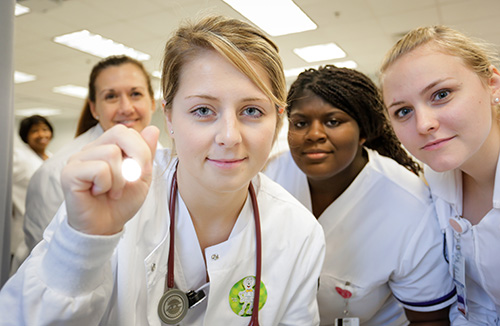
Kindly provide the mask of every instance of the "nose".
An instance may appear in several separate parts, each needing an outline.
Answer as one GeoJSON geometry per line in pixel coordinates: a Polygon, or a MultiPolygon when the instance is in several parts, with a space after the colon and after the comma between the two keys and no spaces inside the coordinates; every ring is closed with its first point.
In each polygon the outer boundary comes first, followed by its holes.
{"type": "Polygon", "coordinates": [[[241,143],[242,139],[239,120],[237,118],[235,112],[227,112],[223,114],[219,121],[220,122],[217,127],[217,131],[215,139],[216,143],[219,145],[227,147],[232,147],[240,143],[241,143]]]}
{"type": "Polygon", "coordinates": [[[322,121],[315,120],[311,122],[310,127],[307,131],[306,135],[306,139],[309,141],[316,142],[320,142],[326,140],[326,136],[324,128],[324,125],[320,122],[322,121]]]}
{"type": "Polygon", "coordinates": [[[131,100],[128,95],[124,94],[123,93],[121,97],[120,95],[119,108],[119,112],[124,115],[128,115],[132,113],[133,111],[133,105],[131,100]]]}
{"type": "Polygon", "coordinates": [[[415,108],[416,120],[416,128],[419,133],[424,134],[430,133],[436,131],[439,127],[439,121],[438,121],[436,109],[431,108],[426,106],[422,106],[418,108],[415,108]]]}

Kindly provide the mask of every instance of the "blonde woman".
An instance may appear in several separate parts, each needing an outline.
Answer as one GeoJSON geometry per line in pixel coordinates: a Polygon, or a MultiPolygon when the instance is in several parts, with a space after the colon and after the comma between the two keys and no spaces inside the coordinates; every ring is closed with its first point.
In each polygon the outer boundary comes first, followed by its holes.
{"type": "Polygon", "coordinates": [[[500,139],[500,130],[498,110],[500,99],[500,73],[493,64],[494,58],[481,42],[475,41],[461,33],[445,26],[432,26],[413,30],[400,40],[388,53],[381,69],[383,95],[394,130],[404,146],[418,159],[425,163],[425,176],[429,183],[436,206],[441,227],[445,236],[444,253],[449,263],[449,270],[455,281],[458,298],[456,307],[451,309],[450,317],[453,325],[498,325],[500,313],[500,260],[497,255],[500,250],[500,175],[499,171],[500,139]]]}
{"type": "Polygon", "coordinates": [[[276,46],[259,30],[241,21],[219,17],[209,17],[199,22],[181,27],[166,44],[162,80],[167,127],[176,147],[176,156],[169,150],[158,151],[153,159],[159,130],[148,126],[141,133],[123,126],[112,127],[94,142],[72,158],[64,170],[62,180],[67,203],[46,231],[47,239],[36,247],[29,261],[0,293],[0,315],[7,317],[11,324],[52,324],[58,322],[70,325],[319,325],[319,317],[316,296],[325,245],[321,227],[307,209],[280,187],[259,173],[266,161],[279,128],[285,97],[285,79],[276,46]],[[133,158],[142,169],[140,180],[128,183],[121,174],[123,157],[133,158]]]}

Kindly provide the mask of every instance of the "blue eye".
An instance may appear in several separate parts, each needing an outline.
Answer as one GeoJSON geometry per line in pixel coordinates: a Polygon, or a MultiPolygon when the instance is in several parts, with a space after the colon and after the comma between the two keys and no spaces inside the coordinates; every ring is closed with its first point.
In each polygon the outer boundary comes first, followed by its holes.
{"type": "Polygon", "coordinates": [[[440,90],[433,95],[433,100],[434,100],[438,101],[443,99],[449,96],[451,92],[449,91],[451,90],[443,89],[445,90],[440,90]]]}
{"type": "Polygon", "coordinates": [[[200,106],[202,107],[198,107],[192,111],[193,114],[198,117],[207,117],[215,115],[215,112],[209,108],[204,106],[200,106]]]}
{"type": "Polygon", "coordinates": [[[262,111],[255,107],[248,107],[244,109],[243,114],[252,117],[257,118],[262,116],[263,115],[262,111]]]}
{"type": "Polygon", "coordinates": [[[395,111],[394,114],[398,119],[402,119],[407,115],[412,112],[412,109],[408,108],[409,107],[404,107],[395,111]]]}

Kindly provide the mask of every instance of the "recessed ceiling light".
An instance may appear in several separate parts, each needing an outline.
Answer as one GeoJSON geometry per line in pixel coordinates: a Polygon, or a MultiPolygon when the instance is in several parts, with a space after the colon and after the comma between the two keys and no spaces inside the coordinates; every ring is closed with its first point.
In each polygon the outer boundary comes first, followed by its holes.
{"type": "Polygon", "coordinates": [[[277,36],[317,29],[317,25],[291,0],[222,0],[227,4],[247,18],[271,36],[277,36]]]}
{"type": "Polygon", "coordinates": [[[27,7],[16,3],[15,8],[15,16],[19,16],[30,12],[30,8],[27,7]]]}
{"type": "Polygon", "coordinates": [[[58,115],[62,113],[62,109],[44,108],[30,108],[28,109],[19,109],[15,110],[15,115],[20,116],[28,117],[37,114],[45,117],[50,116],[58,115]]]}
{"type": "Polygon", "coordinates": [[[149,60],[151,57],[150,55],[136,50],[106,38],[100,35],[91,33],[87,30],[84,30],[75,32],[55,37],[54,42],[59,43],[78,50],[103,58],[113,55],[126,55],[141,61],[149,60]]]}
{"type": "MultiPolygon", "coordinates": [[[[286,78],[296,77],[297,76],[304,71],[311,68],[316,69],[317,69],[321,66],[325,66],[323,65],[313,65],[311,66],[301,67],[297,68],[285,69],[284,72],[286,78]]],[[[352,60],[347,60],[349,61],[335,62],[330,64],[334,65],[340,68],[346,68],[355,69],[357,68],[357,64],[356,62],[352,60]]]]}
{"type": "Polygon", "coordinates": [[[337,45],[334,43],[329,43],[327,44],[323,44],[294,49],[293,52],[303,59],[307,62],[314,62],[321,61],[338,59],[346,57],[346,53],[337,45]]]}
{"type": "Polygon", "coordinates": [[[341,68],[345,68],[356,69],[358,66],[356,62],[352,60],[348,60],[346,61],[338,62],[334,62],[333,64],[338,67],[341,68]]]}
{"type": "Polygon", "coordinates": [[[32,81],[36,79],[36,76],[34,75],[29,74],[17,71],[15,71],[14,74],[14,82],[17,83],[22,83],[32,81]]]}
{"type": "Polygon", "coordinates": [[[53,92],[79,98],[84,99],[87,97],[88,93],[88,88],[74,85],[69,84],[71,85],[58,86],[53,88],[53,92]]]}

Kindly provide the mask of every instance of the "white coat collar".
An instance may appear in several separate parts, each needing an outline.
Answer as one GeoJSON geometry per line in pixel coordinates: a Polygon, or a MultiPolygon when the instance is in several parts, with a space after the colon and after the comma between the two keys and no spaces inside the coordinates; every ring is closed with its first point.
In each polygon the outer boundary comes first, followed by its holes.
{"type": "MultiPolygon", "coordinates": [[[[461,171],[458,169],[442,172],[437,172],[431,169],[428,165],[424,165],[424,175],[430,186],[433,196],[438,197],[447,202],[460,206],[460,210],[461,212],[462,192],[462,178],[461,171]]],[[[496,168],[494,188],[493,199],[493,206],[496,210],[500,208],[500,157],[499,157],[496,168]]]]}

